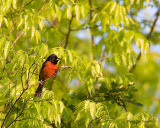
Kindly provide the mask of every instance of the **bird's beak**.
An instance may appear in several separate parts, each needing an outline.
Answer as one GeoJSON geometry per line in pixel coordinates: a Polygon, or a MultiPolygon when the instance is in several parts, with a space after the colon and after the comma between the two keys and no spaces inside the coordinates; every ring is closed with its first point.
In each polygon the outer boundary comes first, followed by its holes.
{"type": "Polygon", "coordinates": [[[58,61],[62,59],[60,58],[55,59],[58,61]]]}

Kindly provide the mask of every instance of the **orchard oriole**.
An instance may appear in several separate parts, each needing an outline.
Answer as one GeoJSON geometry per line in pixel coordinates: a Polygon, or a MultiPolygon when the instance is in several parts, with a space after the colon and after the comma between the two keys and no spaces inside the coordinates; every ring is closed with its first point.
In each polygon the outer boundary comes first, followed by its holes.
{"type": "Polygon", "coordinates": [[[55,76],[56,75],[58,71],[58,67],[57,62],[61,59],[59,58],[54,54],[52,54],[52,56],[51,54],[43,64],[41,70],[40,69],[39,80],[40,82],[38,87],[36,91],[34,96],[36,97],[40,97],[41,95],[42,90],[44,83],[45,85],[46,80],[50,79],[50,78],[55,76]]]}

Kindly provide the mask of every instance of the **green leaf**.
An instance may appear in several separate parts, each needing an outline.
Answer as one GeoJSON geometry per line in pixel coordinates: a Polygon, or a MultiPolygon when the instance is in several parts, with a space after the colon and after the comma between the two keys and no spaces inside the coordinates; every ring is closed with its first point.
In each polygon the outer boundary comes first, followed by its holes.
{"type": "Polygon", "coordinates": [[[8,28],[8,22],[6,18],[4,18],[5,23],[8,28]]]}
{"type": "Polygon", "coordinates": [[[90,101],[87,100],[85,103],[85,108],[84,106],[86,112],[87,108],[88,110],[90,106],[90,101]]]}
{"type": "Polygon", "coordinates": [[[36,28],[35,32],[36,42],[39,43],[37,42],[41,41],[41,37],[39,32],[36,28]]]}
{"type": "Polygon", "coordinates": [[[67,9],[67,18],[70,19],[71,19],[72,15],[72,6],[70,4],[67,9]]]}
{"type": "Polygon", "coordinates": [[[81,12],[82,17],[85,18],[86,16],[85,10],[86,10],[85,6],[81,5],[83,6],[80,6],[81,12]]]}
{"type": "Polygon", "coordinates": [[[0,27],[1,27],[3,20],[3,16],[4,15],[0,14],[0,27]]]}
{"type": "Polygon", "coordinates": [[[17,0],[13,0],[12,3],[14,9],[17,9],[17,0]]]}
{"type": "Polygon", "coordinates": [[[27,22],[28,18],[28,15],[26,15],[24,19],[25,23],[25,28],[24,28],[26,32],[28,29],[28,20],[27,22]]]}
{"type": "Polygon", "coordinates": [[[4,54],[5,60],[7,58],[9,51],[11,47],[9,46],[11,45],[9,41],[6,41],[5,43],[4,50],[4,54]]]}
{"type": "Polygon", "coordinates": [[[80,10],[79,5],[75,5],[75,7],[76,19],[78,21],[80,17],[80,10]]]}
{"type": "Polygon", "coordinates": [[[96,71],[98,75],[102,75],[101,70],[101,68],[99,64],[97,64],[99,63],[95,64],[96,71]]]}
{"type": "Polygon", "coordinates": [[[80,120],[81,116],[81,115],[82,114],[78,113],[75,120],[76,121],[80,120]]]}
{"type": "Polygon", "coordinates": [[[2,49],[4,47],[5,43],[6,37],[1,37],[0,40],[0,49],[2,49]]]}
{"type": "Polygon", "coordinates": [[[127,54],[122,54],[122,59],[124,66],[127,66],[128,62],[127,64],[127,54]]]}
{"type": "Polygon", "coordinates": [[[44,26],[44,20],[43,19],[39,19],[39,23],[38,21],[40,29],[42,30],[44,26]]]}
{"type": "Polygon", "coordinates": [[[62,113],[64,109],[64,105],[63,102],[60,101],[60,113],[62,113]]]}
{"type": "Polygon", "coordinates": [[[95,103],[90,103],[90,113],[92,118],[95,119],[96,111],[96,107],[95,103]]]}
{"type": "Polygon", "coordinates": [[[117,65],[121,65],[122,62],[121,57],[120,55],[115,55],[114,60],[115,58],[115,62],[117,65]]]}
{"type": "Polygon", "coordinates": [[[88,126],[90,122],[90,118],[87,118],[86,122],[85,120],[85,124],[86,128],[88,128],[88,126]]]}
{"type": "Polygon", "coordinates": [[[111,5],[110,10],[109,14],[110,12],[110,14],[114,11],[116,6],[116,2],[113,2],[111,5]]]}
{"type": "Polygon", "coordinates": [[[22,25],[24,21],[23,18],[20,18],[18,21],[17,25],[17,29],[19,29],[22,25]]]}
{"type": "Polygon", "coordinates": [[[120,117],[116,118],[119,119],[125,119],[130,120],[134,117],[133,116],[131,112],[128,112],[121,114],[120,117]]]}
{"type": "Polygon", "coordinates": [[[35,33],[35,29],[36,30],[34,26],[32,26],[31,35],[31,41],[33,38],[35,33]]]}
{"type": "Polygon", "coordinates": [[[68,54],[70,62],[74,61],[73,60],[73,57],[71,51],[68,50],[68,54]]]}
{"type": "Polygon", "coordinates": [[[55,7],[58,18],[58,21],[60,21],[62,16],[62,13],[60,9],[56,4],[55,7]]]}
{"type": "Polygon", "coordinates": [[[92,23],[95,22],[96,19],[98,15],[98,13],[95,13],[93,16],[91,23],[92,21],[92,23]]]}

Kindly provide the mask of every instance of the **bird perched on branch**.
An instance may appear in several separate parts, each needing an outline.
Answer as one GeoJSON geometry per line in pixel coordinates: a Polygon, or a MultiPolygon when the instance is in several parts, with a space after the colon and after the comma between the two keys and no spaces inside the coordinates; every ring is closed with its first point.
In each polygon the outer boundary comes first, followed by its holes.
{"type": "Polygon", "coordinates": [[[51,54],[43,64],[41,70],[40,69],[39,80],[40,82],[38,87],[36,91],[34,96],[36,97],[40,97],[41,95],[42,89],[46,81],[51,78],[56,76],[56,75],[58,71],[58,66],[57,64],[60,59],[61,58],[59,58],[54,54],[52,54],[52,56],[51,54]]]}

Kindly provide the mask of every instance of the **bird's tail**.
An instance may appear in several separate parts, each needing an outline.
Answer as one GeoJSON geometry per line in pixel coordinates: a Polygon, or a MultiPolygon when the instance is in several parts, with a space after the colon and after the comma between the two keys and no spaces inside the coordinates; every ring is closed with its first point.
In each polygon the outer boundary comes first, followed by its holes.
{"type": "Polygon", "coordinates": [[[40,97],[41,95],[41,91],[42,93],[43,86],[45,82],[46,81],[41,81],[34,95],[36,97],[40,97]]]}

